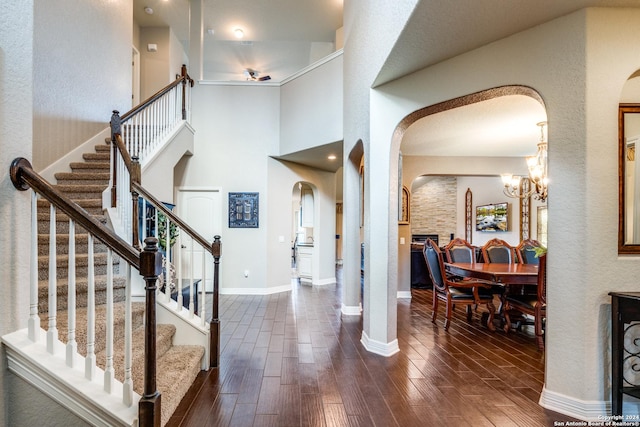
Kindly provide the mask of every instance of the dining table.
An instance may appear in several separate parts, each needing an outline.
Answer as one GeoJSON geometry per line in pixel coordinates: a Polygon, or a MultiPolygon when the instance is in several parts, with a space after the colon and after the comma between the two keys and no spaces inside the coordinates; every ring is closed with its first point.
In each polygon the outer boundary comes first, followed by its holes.
{"type": "Polygon", "coordinates": [[[528,264],[518,263],[514,264],[502,263],[479,263],[475,262],[469,263],[451,263],[445,262],[444,264],[447,272],[455,276],[473,278],[492,282],[507,287],[510,285],[533,285],[537,284],[538,268],[537,264],[528,264]]]}
{"type": "Polygon", "coordinates": [[[450,274],[465,278],[470,278],[489,282],[502,288],[496,321],[501,322],[500,328],[505,328],[508,323],[506,323],[503,310],[504,302],[507,294],[520,292],[523,286],[528,285],[537,285],[538,279],[538,265],[518,263],[514,264],[504,263],[480,263],[476,262],[468,263],[450,263],[444,262],[445,270],[450,274]]]}

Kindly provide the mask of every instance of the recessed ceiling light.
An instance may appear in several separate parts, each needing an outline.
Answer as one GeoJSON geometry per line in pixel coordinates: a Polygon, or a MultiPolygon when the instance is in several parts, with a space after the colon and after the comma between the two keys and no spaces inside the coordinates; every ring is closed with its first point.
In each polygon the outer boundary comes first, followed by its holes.
{"type": "Polygon", "coordinates": [[[154,12],[152,8],[147,6],[147,7],[144,8],[144,12],[147,14],[152,15],[154,12]]]}
{"type": "Polygon", "coordinates": [[[234,34],[236,38],[240,39],[244,37],[244,33],[242,29],[238,28],[237,27],[234,31],[234,34]]]}
{"type": "Polygon", "coordinates": [[[337,158],[336,155],[331,154],[331,156],[330,154],[327,158],[330,160],[335,160],[337,158]]]}

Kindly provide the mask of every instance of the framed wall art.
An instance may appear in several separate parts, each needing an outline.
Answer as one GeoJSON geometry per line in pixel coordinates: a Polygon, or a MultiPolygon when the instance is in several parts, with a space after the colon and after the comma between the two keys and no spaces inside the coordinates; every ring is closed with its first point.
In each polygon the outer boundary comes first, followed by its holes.
{"type": "Polygon", "coordinates": [[[229,192],[229,206],[228,210],[229,214],[229,228],[259,228],[259,192],[229,192]]]}

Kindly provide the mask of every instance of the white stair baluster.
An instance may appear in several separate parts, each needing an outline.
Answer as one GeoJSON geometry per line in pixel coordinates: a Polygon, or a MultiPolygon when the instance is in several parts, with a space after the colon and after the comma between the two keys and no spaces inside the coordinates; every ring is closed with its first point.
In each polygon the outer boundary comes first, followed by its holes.
{"type": "Polygon", "coordinates": [[[177,293],[177,300],[176,311],[180,312],[183,306],[182,287],[182,231],[178,233],[177,239],[176,252],[174,255],[174,259],[176,264],[177,272],[177,281],[176,285],[177,293]]]}
{"type": "Polygon", "coordinates": [[[87,345],[85,363],[85,377],[89,380],[93,380],[95,376],[96,363],[95,346],[95,288],[94,265],[93,235],[89,233],[88,236],[88,254],[87,267],[88,271],[87,276],[88,280],[87,291],[87,345]]]}
{"type": "Polygon", "coordinates": [[[168,303],[171,299],[171,290],[170,283],[171,285],[170,262],[171,253],[170,242],[170,230],[171,222],[168,215],[165,215],[166,224],[165,222],[166,229],[165,236],[165,283],[165,301],[168,303]]]}
{"type": "Polygon", "coordinates": [[[47,343],[47,350],[50,354],[54,354],[54,345],[58,339],[58,333],[56,321],[57,301],[57,280],[56,276],[57,272],[56,227],[56,207],[51,203],[50,208],[49,253],[48,284],[48,320],[47,343]]]}
{"type": "Polygon", "coordinates": [[[106,346],[105,344],[106,359],[104,375],[104,388],[105,392],[110,393],[112,392],[114,381],[113,354],[114,326],[114,312],[113,289],[113,256],[111,248],[107,249],[107,273],[106,296],[106,346]]]}
{"type": "Polygon", "coordinates": [[[76,272],[75,263],[76,259],[75,236],[75,221],[70,219],[69,223],[68,262],[68,292],[67,301],[68,323],[68,338],[66,348],[66,365],[74,368],[77,351],[76,332],[76,272]]]}
{"type": "Polygon", "coordinates": [[[123,393],[123,403],[128,407],[132,406],[134,393],[133,391],[132,368],[132,303],[131,298],[132,276],[132,269],[129,263],[126,263],[125,268],[125,277],[127,278],[125,304],[125,316],[124,323],[125,327],[124,336],[125,340],[124,351],[124,370],[123,393]]]}
{"type": "Polygon", "coordinates": [[[200,292],[196,293],[195,298],[199,298],[201,294],[203,297],[198,302],[198,311],[197,315],[200,316],[201,326],[205,327],[205,311],[206,313],[205,306],[204,291],[206,287],[206,257],[208,253],[203,247],[202,256],[202,279],[200,283],[200,292]]]}
{"type": "Polygon", "coordinates": [[[31,341],[35,342],[39,340],[40,332],[40,318],[38,315],[38,232],[37,209],[37,202],[38,198],[36,192],[32,190],[31,218],[31,248],[30,271],[30,314],[28,322],[28,336],[31,341]]]}
{"type": "MultiPolygon", "coordinates": [[[[189,279],[189,285],[190,293],[191,297],[193,294],[192,289],[193,291],[194,271],[194,263],[193,265],[194,258],[193,254],[194,244],[194,240],[192,237],[190,240],[190,259],[189,268],[190,272],[189,279]]],[[[189,309],[190,317],[193,317],[193,312],[194,312],[192,304],[192,300],[190,296],[189,309]]]]}

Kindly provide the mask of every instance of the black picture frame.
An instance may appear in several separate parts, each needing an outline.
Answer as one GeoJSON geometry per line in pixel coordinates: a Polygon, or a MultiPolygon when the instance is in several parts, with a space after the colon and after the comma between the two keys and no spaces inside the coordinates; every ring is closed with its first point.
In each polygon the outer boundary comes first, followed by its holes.
{"type": "Polygon", "coordinates": [[[228,208],[229,228],[259,228],[259,192],[230,192],[228,198],[228,208]]]}

